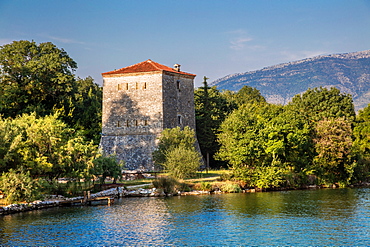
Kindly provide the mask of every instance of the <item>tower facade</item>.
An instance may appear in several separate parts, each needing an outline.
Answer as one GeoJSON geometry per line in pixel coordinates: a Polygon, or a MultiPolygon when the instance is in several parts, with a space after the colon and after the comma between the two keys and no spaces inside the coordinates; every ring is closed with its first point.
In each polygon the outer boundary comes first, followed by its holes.
{"type": "Polygon", "coordinates": [[[105,154],[115,154],[119,160],[123,160],[127,169],[134,170],[143,170],[150,171],[154,169],[152,154],[158,143],[158,137],[162,130],[166,128],[182,127],[188,126],[195,130],[194,91],[194,81],[195,75],[181,71],[178,64],[171,68],[153,61],[149,60],[137,64],[109,72],[102,73],[103,79],[103,100],[102,123],[102,136],[100,145],[105,154]]]}

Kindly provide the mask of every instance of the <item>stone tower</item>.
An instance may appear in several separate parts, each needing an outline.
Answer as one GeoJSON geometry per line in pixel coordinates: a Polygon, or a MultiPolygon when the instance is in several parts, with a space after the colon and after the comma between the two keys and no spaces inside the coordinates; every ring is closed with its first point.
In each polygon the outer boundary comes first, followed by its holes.
{"type": "Polygon", "coordinates": [[[171,68],[152,61],[148,60],[137,64],[109,72],[102,73],[103,79],[103,101],[102,124],[102,136],[100,145],[106,154],[116,154],[119,160],[124,160],[127,169],[134,170],[144,170],[149,171],[154,169],[151,153],[155,150],[158,141],[157,138],[163,129],[188,126],[195,130],[194,91],[194,81],[195,75],[181,71],[178,64],[171,68]]]}

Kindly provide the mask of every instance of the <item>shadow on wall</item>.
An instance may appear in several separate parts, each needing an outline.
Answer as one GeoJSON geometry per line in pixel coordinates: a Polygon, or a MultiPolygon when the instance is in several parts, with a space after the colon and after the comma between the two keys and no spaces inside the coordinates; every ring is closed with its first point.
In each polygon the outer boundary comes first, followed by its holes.
{"type": "Polygon", "coordinates": [[[106,111],[107,116],[105,121],[102,126],[103,132],[100,145],[104,153],[108,155],[115,154],[118,160],[125,162],[125,168],[131,170],[136,170],[153,171],[154,167],[152,157],[152,153],[156,146],[156,141],[157,135],[162,131],[162,117],[160,113],[150,114],[141,113],[146,109],[142,110],[140,109],[137,102],[131,99],[130,96],[124,93],[120,93],[112,100],[110,105],[106,103],[105,107],[110,109],[106,111]]]}

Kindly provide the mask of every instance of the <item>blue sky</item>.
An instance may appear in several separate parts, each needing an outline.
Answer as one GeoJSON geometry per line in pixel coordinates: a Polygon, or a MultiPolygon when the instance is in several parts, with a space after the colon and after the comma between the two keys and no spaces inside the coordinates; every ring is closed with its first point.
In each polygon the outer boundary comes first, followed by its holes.
{"type": "Polygon", "coordinates": [[[370,0],[238,0],[212,0],[116,0],[105,1],[59,0],[0,0],[0,46],[15,40],[33,40],[38,43],[50,41],[67,52],[78,64],[76,75],[81,77],[92,76],[98,84],[102,83],[101,73],[124,67],[150,59],[168,66],[179,63],[183,71],[197,74],[195,86],[200,86],[204,76],[210,77],[209,82],[229,74],[261,69],[268,66],[324,54],[353,52],[370,49],[370,0]]]}

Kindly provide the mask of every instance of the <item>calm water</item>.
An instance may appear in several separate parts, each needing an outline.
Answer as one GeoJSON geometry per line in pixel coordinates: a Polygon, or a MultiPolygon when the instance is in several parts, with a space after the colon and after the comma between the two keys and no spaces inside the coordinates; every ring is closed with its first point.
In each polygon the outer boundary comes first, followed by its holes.
{"type": "Polygon", "coordinates": [[[55,208],[5,216],[0,216],[0,245],[93,245],[97,246],[108,245],[146,245],[175,246],[226,245],[230,246],[251,245],[342,245],[370,246],[370,188],[364,189],[348,189],[276,192],[248,194],[232,194],[191,196],[167,198],[125,198],[118,201],[112,206],[75,207],[69,208],[55,208]]]}

